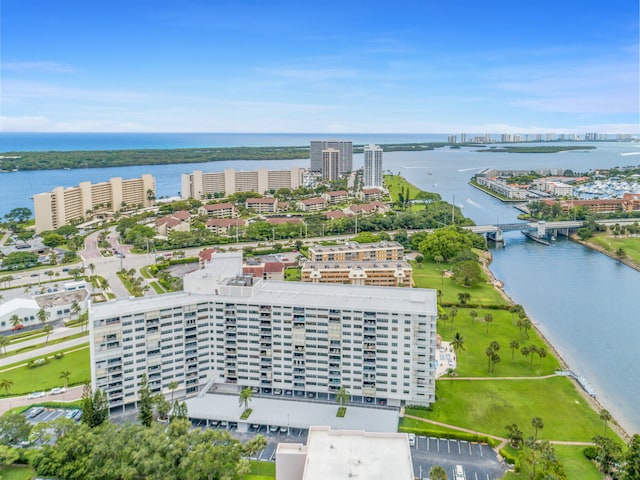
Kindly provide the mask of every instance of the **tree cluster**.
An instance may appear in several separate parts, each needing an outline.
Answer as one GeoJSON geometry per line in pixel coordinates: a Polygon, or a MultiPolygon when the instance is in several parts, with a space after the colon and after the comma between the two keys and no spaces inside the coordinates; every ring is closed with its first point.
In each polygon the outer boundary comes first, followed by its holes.
{"type": "Polygon", "coordinates": [[[188,479],[238,479],[249,471],[249,464],[246,456],[255,452],[264,440],[259,436],[244,445],[224,431],[210,429],[206,430],[189,430],[190,424],[187,420],[179,420],[168,424],[154,423],[149,426],[127,423],[118,425],[107,422],[95,428],[91,428],[84,424],[67,424],[62,435],[57,437],[55,444],[46,444],[40,449],[34,452],[31,463],[39,475],[74,480],[99,480],[142,479],[155,480],[188,479]]]}

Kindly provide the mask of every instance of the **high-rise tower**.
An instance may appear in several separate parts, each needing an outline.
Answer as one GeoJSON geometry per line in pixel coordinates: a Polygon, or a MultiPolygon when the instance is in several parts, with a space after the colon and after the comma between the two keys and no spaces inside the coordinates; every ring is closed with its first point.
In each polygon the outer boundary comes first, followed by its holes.
{"type": "Polygon", "coordinates": [[[383,187],[382,164],[383,149],[377,145],[371,144],[364,147],[364,187],[383,187]]]}
{"type": "Polygon", "coordinates": [[[350,172],[353,168],[353,145],[352,141],[334,140],[316,140],[310,142],[310,170],[317,172],[322,172],[322,151],[330,148],[337,149],[340,153],[340,163],[338,167],[339,173],[350,172]]]}

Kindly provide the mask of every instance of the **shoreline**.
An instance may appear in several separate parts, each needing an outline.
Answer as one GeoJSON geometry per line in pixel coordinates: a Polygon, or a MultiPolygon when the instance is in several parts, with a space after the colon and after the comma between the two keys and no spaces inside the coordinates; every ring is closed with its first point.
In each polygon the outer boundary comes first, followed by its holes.
{"type": "MultiPolygon", "coordinates": [[[[503,288],[504,284],[501,280],[497,279],[489,267],[492,261],[492,256],[491,252],[487,251],[479,258],[483,269],[489,278],[489,280],[504,299],[511,305],[515,305],[513,299],[507,295],[503,288]]],[[[571,370],[568,364],[559,350],[552,344],[536,322],[532,320],[533,328],[543,341],[551,352],[557,359],[563,369],[571,370]]],[[[581,396],[596,413],[605,408],[599,400],[587,394],[579,384],[576,379],[569,377],[575,388],[581,396]]],[[[612,413],[612,420],[609,425],[626,443],[631,439],[631,435],[628,430],[628,427],[623,426],[612,413]]]]}
{"type": "Polygon", "coordinates": [[[640,266],[627,258],[620,258],[616,256],[602,247],[587,241],[580,240],[576,234],[571,234],[569,237],[571,240],[593,250],[603,254],[614,260],[615,260],[635,270],[640,272],[640,266]]]}

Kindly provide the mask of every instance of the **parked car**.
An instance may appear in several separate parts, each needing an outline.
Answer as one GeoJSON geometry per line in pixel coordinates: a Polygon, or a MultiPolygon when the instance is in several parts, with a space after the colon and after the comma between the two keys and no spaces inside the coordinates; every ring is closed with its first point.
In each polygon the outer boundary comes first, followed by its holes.
{"type": "Polygon", "coordinates": [[[29,394],[27,398],[30,399],[34,399],[41,398],[46,396],[46,393],[42,391],[37,391],[39,392],[33,392],[29,394]]]}
{"type": "Polygon", "coordinates": [[[56,387],[52,389],[51,389],[50,393],[51,395],[62,394],[66,392],[66,388],[62,387],[56,387]]]}
{"type": "Polygon", "coordinates": [[[462,465],[456,465],[455,468],[454,473],[455,471],[455,480],[466,480],[466,477],[462,465]]]}
{"type": "Polygon", "coordinates": [[[416,443],[416,438],[415,434],[411,433],[408,434],[408,439],[410,447],[414,447],[416,443]]]}

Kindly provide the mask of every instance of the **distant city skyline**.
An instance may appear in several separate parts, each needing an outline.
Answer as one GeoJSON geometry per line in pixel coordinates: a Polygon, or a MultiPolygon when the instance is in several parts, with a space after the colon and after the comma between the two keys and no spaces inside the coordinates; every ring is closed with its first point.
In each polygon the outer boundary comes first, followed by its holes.
{"type": "Polygon", "coordinates": [[[0,132],[190,132],[445,133],[530,134],[599,132],[611,134],[637,134],[640,130],[639,106],[638,3],[625,0],[569,2],[540,1],[530,5],[497,0],[482,6],[468,0],[456,1],[455,8],[442,2],[401,2],[396,4],[328,1],[321,6],[285,0],[277,3],[189,1],[185,4],[165,0],[133,2],[99,2],[23,0],[3,2],[0,29],[0,132]]]}

